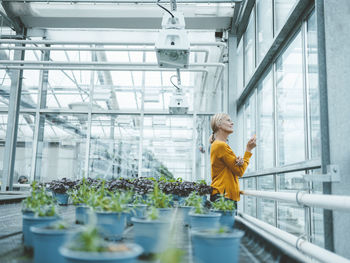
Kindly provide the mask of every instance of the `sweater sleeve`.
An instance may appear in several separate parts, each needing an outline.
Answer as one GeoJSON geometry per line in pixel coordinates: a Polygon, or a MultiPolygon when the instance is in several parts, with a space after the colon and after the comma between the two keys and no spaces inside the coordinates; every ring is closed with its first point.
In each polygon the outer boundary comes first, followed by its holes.
{"type": "Polygon", "coordinates": [[[236,165],[236,156],[230,147],[226,144],[222,144],[220,151],[221,155],[220,154],[220,158],[225,164],[232,172],[235,175],[242,177],[249,163],[250,158],[253,154],[249,152],[245,152],[243,159],[244,161],[243,165],[241,166],[236,165]]]}

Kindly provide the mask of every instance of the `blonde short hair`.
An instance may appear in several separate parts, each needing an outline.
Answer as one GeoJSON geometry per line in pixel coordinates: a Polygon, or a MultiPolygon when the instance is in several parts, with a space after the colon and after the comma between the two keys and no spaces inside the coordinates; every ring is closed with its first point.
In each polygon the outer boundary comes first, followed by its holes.
{"type": "Polygon", "coordinates": [[[209,138],[210,143],[213,143],[215,140],[215,134],[218,130],[221,122],[223,118],[229,116],[227,113],[218,113],[213,116],[212,116],[210,124],[211,124],[212,133],[210,137],[209,138]]]}

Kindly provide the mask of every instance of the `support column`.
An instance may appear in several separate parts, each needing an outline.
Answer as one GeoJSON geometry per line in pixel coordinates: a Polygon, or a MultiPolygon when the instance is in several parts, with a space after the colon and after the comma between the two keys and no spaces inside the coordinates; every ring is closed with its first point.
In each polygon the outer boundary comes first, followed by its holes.
{"type": "MultiPolygon", "coordinates": [[[[40,115],[40,109],[46,108],[47,95],[48,81],[48,70],[40,71],[38,101],[36,109],[35,127],[34,134],[33,150],[32,159],[31,173],[30,178],[33,180],[40,181],[41,177],[41,169],[43,146],[44,133],[45,121],[45,115],[40,115]]],[[[42,58],[43,61],[49,61],[50,57],[50,50],[45,50],[47,51],[43,51],[42,58]]]]}
{"type": "MultiPolygon", "coordinates": [[[[350,1],[346,0],[316,0],[317,29],[318,39],[319,78],[321,106],[321,131],[322,159],[322,169],[324,173],[327,164],[338,165],[340,173],[340,182],[324,183],[324,193],[331,191],[332,194],[339,195],[350,195],[350,164],[349,160],[350,154],[349,140],[350,128],[350,106],[349,108],[350,94],[349,90],[350,76],[348,73],[350,70],[350,38],[347,25],[350,20],[350,1]],[[326,128],[329,134],[328,139],[324,134],[326,128]],[[328,124],[322,122],[327,117],[328,124]]],[[[325,221],[325,231],[330,228],[329,225],[333,228],[331,232],[324,232],[325,236],[326,248],[331,250],[333,246],[336,253],[350,259],[350,247],[349,236],[346,230],[350,228],[350,214],[348,213],[334,211],[330,221],[325,221]],[[334,238],[334,246],[330,243],[334,238]]]]}
{"type": "MultiPolygon", "coordinates": [[[[18,123],[20,106],[22,85],[23,74],[23,70],[13,70],[10,74],[11,82],[11,86],[9,102],[8,113],[8,119],[6,135],[5,148],[4,152],[3,169],[1,191],[5,192],[8,185],[11,192],[13,189],[13,180],[17,138],[18,123]]],[[[14,60],[24,60],[25,50],[16,50],[14,53],[14,60]]]]}

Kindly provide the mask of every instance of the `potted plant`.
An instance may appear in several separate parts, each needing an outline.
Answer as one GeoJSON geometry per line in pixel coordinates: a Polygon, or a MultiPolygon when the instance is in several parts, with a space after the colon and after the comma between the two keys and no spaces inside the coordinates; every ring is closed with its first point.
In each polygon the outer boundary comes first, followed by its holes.
{"type": "Polygon", "coordinates": [[[44,206],[42,206],[37,208],[34,214],[34,216],[28,215],[23,215],[23,230],[24,246],[27,248],[31,249],[33,246],[33,236],[31,232],[30,231],[30,227],[37,225],[46,224],[55,221],[59,218],[56,212],[55,206],[53,205],[50,206],[48,205],[44,206]]]}
{"type": "Polygon", "coordinates": [[[159,215],[162,218],[170,218],[172,213],[171,204],[172,199],[171,199],[170,195],[168,195],[164,193],[159,189],[157,181],[156,183],[155,181],[153,190],[148,196],[149,205],[154,207],[158,209],[159,215]]]}
{"type": "Polygon", "coordinates": [[[139,245],[130,243],[114,243],[106,242],[103,238],[99,233],[97,228],[93,226],[89,226],[83,231],[76,234],[71,240],[71,241],[59,249],[60,252],[64,258],[66,263],[74,263],[81,262],[79,263],[90,262],[88,263],[97,262],[120,263],[131,263],[136,262],[138,256],[142,253],[142,249],[139,245]]]}
{"type": "Polygon", "coordinates": [[[68,202],[69,196],[67,192],[69,190],[75,185],[75,182],[70,180],[71,179],[64,178],[60,180],[53,180],[53,181],[49,183],[48,188],[52,191],[53,195],[56,199],[59,205],[68,205],[68,202]]]}
{"type": "Polygon", "coordinates": [[[201,196],[197,195],[195,195],[194,200],[194,208],[189,212],[190,222],[191,229],[201,229],[214,228],[218,228],[219,226],[219,222],[221,214],[217,213],[213,213],[211,212],[203,206],[203,201],[201,196]]]}
{"type": "Polygon", "coordinates": [[[106,238],[111,239],[117,240],[121,239],[126,223],[126,218],[127,214],[130,210],[130,207],[127,206],[130,200],[130,195],[124,192],[120,192],[118,191],[114,193],[106,191],[106,195],[104,194],[105,190],[101,187],[99,192],[96,193],[94,208],[96,214],[97,222],[97,226],[100,227],[102,232],[106,238]]]}
{"type": "Polygon", "coordinates": [[[127,215],[127,225],[132,225],[131,218],[132,217],[134,217],[139,218],[144,216],[147,207],[147,203],[140,194],[136,193],[130,192],[131,195],[133,200],[132,201],[128,206],[132,209],[131,210],[127,215]]]}
{"type": "Polygon", "coordinates": [[[220,221],[220,225],[225,226],[232,228],[234,223],[235,210],[236,210],[235,202],[231,200],[225,199],[224,195],[221,195],[216,201],[212,203],[213,208],[212,211],[216,213],[220,213],[221,214],[220,221]]]}
{"type": "Polygon", "coordinates": [[[147,212],[147,216],[143,218],[139,218],[131,217],[134,226],[133,228],[134,242],[142,246],[144,250],[144,254],[149,254],[158,253],[162,252],[165,248],[167,238],[169,234],[170,228],[170,220],[165,220],[159,216],[159,211],[156,207],[152,206],[147,212]]]}
{"type": "Polygon", "coordinates": [[[191,231],[192,253],[195,262],[208,263],[216,262],[214,263],[224,263],[228,262],[233,263],[239,263],[239,253],[240,241],[244,233],[243,231],[230,229],[222,227],[220,229],[202,230],[195,230],[191,231]]]}
{"type": "Polygon", "coordinates": [[[23,221],[22,228],[24,244],[25,248],[32,248],[32,235],[30,231],[30,227],[36,225],[47,223],[57,220],[58,218],[55,207],[54,200],[52,196],[48,195],[44,188],[45,187],[38,188],[36,182],[33,182],[32,186],[31,195],[24,200],[23,203],[22,208],[24,212],[22,218],[23,221]]]}
{"type": "Polygon", "coordinates": [[[63,221],[58,221],[45,225],[32,226],[30,229],[33,235],[34,259],[34,263],[45,263],[49,262],[54,263],[65,263],[64,259],[59,252],[59,247],[66,241],[67,235],[72,233],[77,230],[77,228],[63,221]]]}
{"type": "Polygon", "coordinates": [[[73,204],[75,205],[75,209],[76,223],[79,224],[88,224],[89,214],[91,210],[92,209],[88,206],[91,196],[95,191],[95,187],[89,187],[87,183],[85,178],[83,178],[80,185],[74,189],[69,190],[69,195],[71,199],[73,204]]]}
{"type": "Polygon", "coordinates": [[[183,222],[183,223],[185,226],[189,226],[190,222],[189,214],[190,210],[194,208],[198,201],[198,195],[194,192],[192,192],[186,199],[185,197],[183,204],[178,207],[179,210],[182,216],[183,222]]]}

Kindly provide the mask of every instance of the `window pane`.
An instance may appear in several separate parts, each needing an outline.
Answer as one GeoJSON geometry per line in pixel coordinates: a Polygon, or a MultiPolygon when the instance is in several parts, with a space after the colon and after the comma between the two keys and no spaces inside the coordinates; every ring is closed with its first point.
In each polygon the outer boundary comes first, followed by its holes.
{"type": "Polygon", "coordinates": [[[303,86],[302,61],[302,51],[301,34],[299,32],[293,41],[285,51],[278,59],[276,63],[277,112],[278,118],[278,138],[279,160],[279,165],[283,165],[303,161],[305,160],[305,142],[304,135],[305,131],[304,122],[304,109],[303,86]]]}
{"type": "Polygon", "coordinates": [[[243,69],[244,65],[243,56],[243,41],[241,40],[237,48],[237,95],[238,97],[241,93],[244,87],[244,82],[243,69]]]}
{"type": "Polygon", "coordinates": [[[244,82],[245,86],[248,83],[251,76],[254,71],[255,67],[255,26],[254,11],[252,11],[250,15],[250,17],[248,25],[246,31],[244,35],[244,51],[245,67],[244,82]]]}
{"type": "Polygon", "coordinates": [[[140,127],[140,116],[135,116],[121,115],[117,116],[105,115],[92,115],[91,132],[91,144],[89,162],[89,176],[93,178],[103,178],[108,179],[120,177],[133,177],[137,176],[138,170],[140,127]]]}
{"type": "Polygon", "coordinates": [[[260,62],[266,53],[273,39],[273,22],[272,1],[270,0],[257,0],[256,4],[257,12],[257,34],[258,40],[257,39],[258,47],[257,45],[258,52],[257,50],[258,63],[260,62]]]}
{"type": "Polygon", "coordinates": [[[277,222],[277,227],[280,229],[295,235],[299,236],[304,233],[305,219],[305,211],[304,209],[290,203],[277,202],[277,217],[278,215],[277,222]]]}
{"type": "Polygon", "coordinates": [[[300,190],[308,190],[309,188],[308,183],[303,178],[303,174],[305,174],[305,171],[299,171],[297,172],[296,172],[280,174],[277,176],[277,190],[280,191],[296,192],[300,190]]]}
{"type": "Polygon", "coordinates": [[[276,0],[274,1],[275,5],[275,36],[277,35],[280,30],[283,26],[289,15],[294,6],[297,1],[298,0],[276,0]]]}
{"type": "MultiPolygon", "coordinates": [[[[192,139],[193,135],[193,118],[190,116],[144,116],[143,137],[143,160],[142,175],[156,177],[162,175],[171,175],[185,179],[185,180],[191,178],[192,172],[192,151],[193,143],[192,139]],[[163,146],[167,144],[167,148],[163,146]]],[[[201,173],[199,168],[197,171],[197,177],[201,173]]]]}
{"type": "MultiPolygon", "coordinates": [[[[245,107],[245,135],[244,146],[248,141],[256,132],[255,117],[256,119],[256,108],[255,97],[253,93],[247,100],[245,107]]],[[[256,169],[255,162],[255,154],[256,150],[254,148],[252,151],[253,154],[250,160],[247,170],[247,172],[253,171],[256,169]]]]}
{"type": "Polygon", "coordinates": [[[311,153],[311,159],[315,159],[320,157],[321,148],[320,141],[320,118],[319,114],[320,110],[319,103],[318,73],[317,48],[317,42],[316,21],[315,12],[310,17],[307,22],[307,56],[308,66],[307,64],[308,72],[308,93],[309,99],[310,125],[310,129],[311,147],[310,145],[311,153]]]}
{"type": "MultiPolygon", "coordinates": [[[[8,114],[6,113],[0,113],[0,146],[1,144],[0,151],[0,170],[3,171],[3,164],[5,149],[6,134],[7,128],[8,118],[8,114]]],[[[4,173],[1,173],[1,183],[2,181],[2,174],[4,173]]]]}
{"type": "Polygon", "coordinates": [[[258,168],[262,170],[263,169],[273,167],[274,163],[274,121],[273,98],[273,87],[272,76],[271,71],[263,80],[258,87],[258,111],[259,115],[258,122],[259,129],[257,149],[258,149],[258,168]]]}
{"type": "MultiPolygon", "coordinates": [[[[76,179],[82,178],[86,173],[84,172],[85,156],[86,135],[87,131],[87,122],[88,118],[87,114],[62,115],[56,114],[41,115],[42,120],[45,124],[43,133],[43,141],[38,140],[37,163],[36,175],[36,180],[46,182],[53,180],[65,178],[76,179]]],[[[39,138],[42,136],[39,130],[39,138]]]]}
{"type": "MultiPolygon", "coordinates": [[[[258,218],[272,225],[276,224],[275,223],[275,201],[267,199],[259,198],[258,199],[258,218]]],[[[261,176],[257,178],[258,180],[258,190],[273,191],[274,191],[274,184],[273,175],[269,175],[267,176],[261,176]]]]}
{"type": "Polygon", "coordinates": [[[15,163],[15,174],[14,178],[13,183],[17,183],[20,176],[25,176],[29,182],[30,177],[32,161],[33,147],[33,141],[35,126],[35,115],[25,114],[19,114],[18,128],[17,141],[15,163]]]}
{"type": "MultiPolygon", "coordinates": [[[[323,209],[319,208],[310,207],[311,211],[311,231],[312,237],[311,241],[317,245],[324,247],[324,230],[323,213],[323,209]]],[[[312,184],[312,188],[311,193],[316,194],[323,194],[323,183],[321,182],[313,182],[312,184]]],[[[321,169],[315,169],[315,170],[308,171],[312,174],[312,173],[317,174],[321,174],[321,169]]]]}
{"type": "MultiPolygon", "coordinates": [[[[244,203],[245,207],[244,208],[244,212],[252,216],[256,217],[256,197],[249,196],[245,196],[245,200],[244,203]]],[[[256,182],[255,184],[256,179],[254,178],[248,178],[244,180],[245,185],[244,188],[246,190],[256,190],[256,182]]]]}
{"type": "Polygon", "coordinates": [[[244,130],[243,110],[242,109],[238,112],[237,117],[237,124],[234,124],[234,132],[236,132],[235,136],[237,141],[237,149],[233,149],[236,155],[243,155],[245,150],[244,147],[245,146],[244,143],[245,138],[243,130],[244,130]]]}

